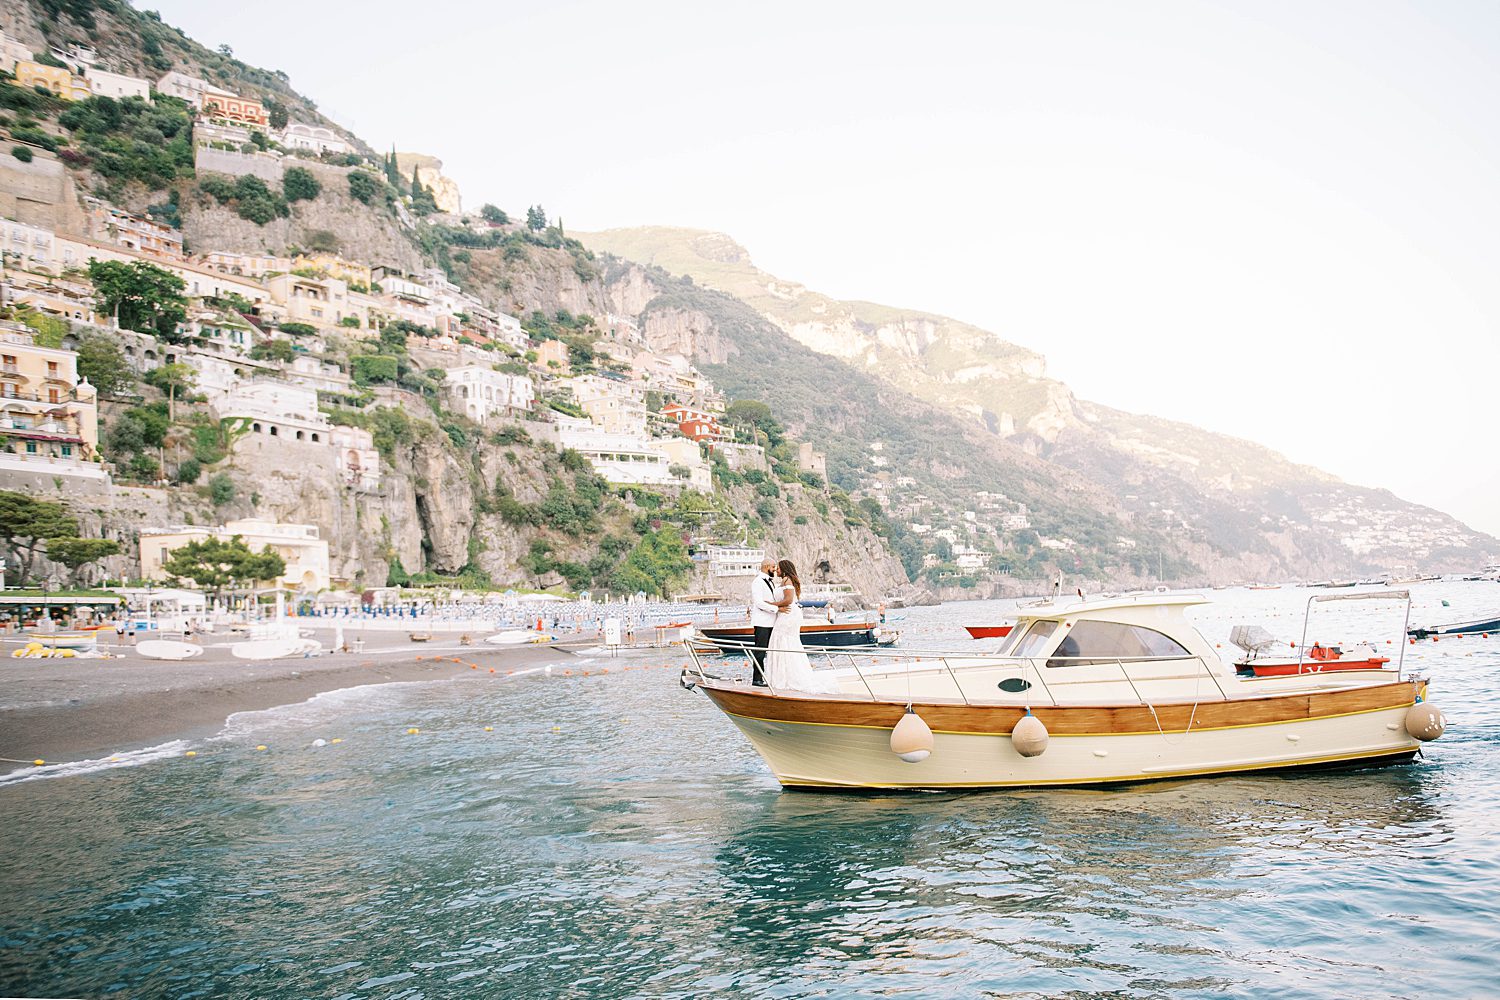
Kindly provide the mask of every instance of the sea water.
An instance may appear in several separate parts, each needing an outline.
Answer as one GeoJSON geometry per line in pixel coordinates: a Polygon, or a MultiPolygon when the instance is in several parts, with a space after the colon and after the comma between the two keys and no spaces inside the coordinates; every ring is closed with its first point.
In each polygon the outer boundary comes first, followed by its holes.
{"type": "MultiPolygon", "coordinates": [[[[657,661],[563,662],[550,674],[365,688],[233,718],[219,738],[90,771],[0,785],[0,987],[4,995],[172,997],[937,996],[1493,996],[1500,992],[1500,636],[1400,646],[1400,607],[1352,602],[1319,606],[1309,638],[1332,643],[1371,638],[1432,679],[1432,699],[1447,711],[1451,730],[1412,764],[1376,770],[1192,780],[1114,790],[885,794],[782,792],[729,722],[657,661]]],[[[1300,636],[1307,591],[1213,593],[1221,603],[1194,615],[1211,641],[1226,643],[1230,624],[1258,621],[1283,639],[1300,636]]],[[[895,612],[907,646],[966,646],[960,626],[998,619],[1011,606],[991,601],[895,612]]],[[[1500,608],[1500,585],[1473,583],[1416,587],[1414,621],[1457,620],[1500,608]]]]}

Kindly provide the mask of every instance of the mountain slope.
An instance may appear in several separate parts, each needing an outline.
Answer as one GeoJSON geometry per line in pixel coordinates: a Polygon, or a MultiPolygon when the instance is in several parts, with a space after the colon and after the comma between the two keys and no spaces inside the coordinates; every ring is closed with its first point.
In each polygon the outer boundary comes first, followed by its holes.
{"type": "Polygon", "coordinates": [[[1319,470],[1291,462],[1266,447],[1176,422],[1123,412],[1077,399],[1066,385],[1047,376],[1044,357],[977,327],[943,316],[865,302],[837,300],[757,269],[744,249],[724,234],[664,227],[644,227],[578,235],[591,248],[682,274],[739,298],[804,346],[905,390],[985,430],[988,448],[1003,443],[1074,471],[1117,499],[1130,520],[1202,542],[1223,556],[1258,555],[1274,558],[1266,574],[1317,576],[1414,568],[1449,570],[1472,568],[1500,552],[1500,543],[1437,511],[1404,502],[1387,492],[1351,486],[1319,470]]]}

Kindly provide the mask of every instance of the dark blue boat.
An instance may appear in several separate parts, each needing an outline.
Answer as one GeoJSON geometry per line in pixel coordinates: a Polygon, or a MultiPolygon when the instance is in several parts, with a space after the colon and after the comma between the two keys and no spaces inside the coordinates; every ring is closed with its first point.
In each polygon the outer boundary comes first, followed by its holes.
{"type": "Polygon", "coordinates": [[[1431,637],[1500,633],[1500,617],[1493,617],[1474,621],[1427,627],[1417,627],[1408,630],[1408,635],[1415,639],[1425,639],[1431,637]]]}

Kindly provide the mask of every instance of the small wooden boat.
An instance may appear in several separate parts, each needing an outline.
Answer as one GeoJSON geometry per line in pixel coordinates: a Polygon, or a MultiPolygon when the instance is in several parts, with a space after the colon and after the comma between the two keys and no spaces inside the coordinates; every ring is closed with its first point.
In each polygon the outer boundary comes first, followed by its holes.
{"type": "Polygon", "coordinates": [[[1492,617],[1466,622],[1409,629],[1407,635],[1415,639],[1424,639],[1432,637],[1471,635],[1485,635],[1500,632],[1500,617],[1492,617]]]}
{"type": "Polygon", "coordinates": [[[763,687],[712,674],[698,655],[680,678],[684,688],[703,693],[743,734],[783,786],[828,789],[960,789],[1107,785],[1244,772],[1391,764],[1413,759],[1422,743],[1442,736],[1447,720],[1428,700],[1427,680],[1394,670],[1243,679],[1182,614],[1201,597],[1152,594],[1120,599],[1044,605],[1023,610],[1016,628],[1022,635],[1009,655],[942,653],[915,661],[874,650],[839,654],[825,672],[839,688],[834,695],[763,687]]]}
{"type": "Polygon", "coordinates": [[[1008,636],[1013,629],[1014,625],[995,625],[993,626],[963,626],[971,638],[976,640],[980,639],[1001,638],[1008,636]]]}
{"type": "Polygon", "coordinates": [[[1307,651],[1305,658],[1247,659],[1236,662],[1236,671],[1242,677],[1280,677],[1304,674],[1360,670],[1383,670],[1391,659],[1377,655],[1372,647],[1359,648],[1347,655],[1340,647],[1315,645],[1307,651]]]}
{"type": "MultiPolygon", "coordinates": [[[[878,645],[877,624],[871,621],[836,623],[819,623],[803,622],[801,636],[804,647],[810,649],[835,648],[870,648],[878,645]]],[[[692,646],[700,652],[707,653],[716,652],[727,655],[743,654],[753,643],[753,628],[747,621],[724,625],[699,626],[692,646]]]]}

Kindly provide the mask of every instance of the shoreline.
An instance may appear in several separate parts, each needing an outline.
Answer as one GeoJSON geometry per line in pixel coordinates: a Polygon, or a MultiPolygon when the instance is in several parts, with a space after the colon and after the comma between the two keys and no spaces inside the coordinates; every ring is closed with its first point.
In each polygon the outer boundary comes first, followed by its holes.
{"type": "Polygon", "coordinates": [[[50,764],[106,757],[180,739],[204,738],[220,731],[233,714],[298,704],[324,692],[386,683],[432,681],[476,675],[468,664],[477,664],[481,671],[525,669],[570,658],[570,652],[543,646],[495,648],[447,646],[424,648],[403,645],[354,653],[265,661],[237,661],[218,649],[187,661],[152,661],[132,654],[132,647],[121,647],[124,656],[108,659],[11,660],[8,645],[0,647],[6,677],[0,694],[0,759],[0,775],[35,766],[11,761],[45,760],[50,764]]]}

